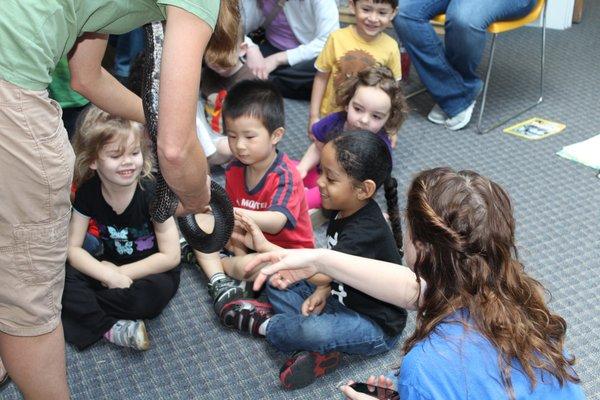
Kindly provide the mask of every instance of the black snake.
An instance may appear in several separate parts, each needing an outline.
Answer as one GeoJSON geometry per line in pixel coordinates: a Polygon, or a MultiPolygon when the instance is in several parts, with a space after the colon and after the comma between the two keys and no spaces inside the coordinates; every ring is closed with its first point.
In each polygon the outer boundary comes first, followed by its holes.
{"type": "MultiPolygon", "coordinates": [[[[174,215],[179,201],[175,193],[170,189],[160,171],[156,154],[156,148],[158,129],[158,106],[159,98],[160,66],[164,36],[164,30],[161,22],[155,22],[145,25],[145,59],[143,67],[142,90],[142,99],[147,129],[152,142],[156,165],[156,192],[150,211],[153,220],[157,222],[163,222],[174,215]]],[[[180,230],[187,242],[195,249],[205,253],[215,252],[222,249],[231,236],[234,224],[233,209],[231,203],[224,189],[212,180],[211,185],[211,200],[210,204],[215,221],[212,233],[208,234],[199,227],[193,215],[189,215],[177,218],[180,230]]]]}

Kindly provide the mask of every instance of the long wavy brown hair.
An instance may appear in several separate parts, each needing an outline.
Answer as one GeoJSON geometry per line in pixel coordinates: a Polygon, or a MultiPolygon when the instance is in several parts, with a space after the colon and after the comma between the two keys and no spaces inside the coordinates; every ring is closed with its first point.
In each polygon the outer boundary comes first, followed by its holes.
{"type": "Polygon", "coordinates": [[[220,7],[217,22],[213,33],[208,43],[204,53],[204,59],[211,64],[219,66],[223,68],[230,68],[236,65],[239,57],[240,45],[243,39],[243,32],[241,18],[238,1],[234,0],[220,1],[220,7]]]}
{"type": "Polygon", "coordinates": [[[416,252],[414,271],[420,284],[422,278],[426,284],[417,314],[415,332],[405,343],[403,350],[407,352],[418,342],[429,336],[439,323],[458,309],[467,309],[475,328],[497,348],[499,353],[498,361],[504,385],[510,398],[515,399],[511,379],[511,361],[518,360],[534,388],[536,382],[535,369],[542,369],[554,375],[562,385],[565,381],[580,382],[571,367],[575,358],[567,359],[563,352],[566,324],[563,318],[550,312],[544,301],[544,289],[540,283],[526,274],[523,265],[519,262],[515,245],[515,225],[511,203],[508,195],[499,185],[472,171],[454,171],[448,168],[439,168],[420,172],[413,181],[408,193],[407,212],[407,224],[416,252]]]}

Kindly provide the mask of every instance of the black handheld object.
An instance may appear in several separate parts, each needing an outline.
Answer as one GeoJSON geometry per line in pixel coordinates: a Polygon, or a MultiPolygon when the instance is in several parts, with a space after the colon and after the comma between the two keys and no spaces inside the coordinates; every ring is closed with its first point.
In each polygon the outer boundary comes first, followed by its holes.
{"type": "Polygon", "coordinates": [[[398,392],[392,389],[382,387],[373,385],[369,385],[365,383],[361,382],[355,382],[349,385],[349,386],[357,392],[369,395],[376,399],[385,400],[399,400],[400,398],[398,392]]]}
{"type": "Polygon", "coordinates": [[[204,253],[210,253],[218,251],[223,248],[229,239],[232,233],[234,225],[234,220],[233,207],[224,189],[214,181],[211,181],[211,200],[210,205],[215,221],[213,232],[209,234],[204,232],[198,225],[193,214],[177,218],[180,230],[189,245],[193,248],[204,253]]]}

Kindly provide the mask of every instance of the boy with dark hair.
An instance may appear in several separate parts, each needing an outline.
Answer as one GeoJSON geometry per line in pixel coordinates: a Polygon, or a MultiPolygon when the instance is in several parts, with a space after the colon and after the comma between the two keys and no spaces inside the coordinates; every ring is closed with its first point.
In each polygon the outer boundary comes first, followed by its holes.
{"type": "MultiPolygon", "coordinates": [[[[277,144],[285,134],[283,97],[271,82],[259,80],[247,80],[238,83],[230,90],[223,105],[223,124],[234,159],[226,169],[226,190],[234,206],[235,213],[253,219],[269,240],[284,248],[314,248],[314,238],[305,198],[302,180],[294,165],[286,154],[277,150],[277,144]]],[[[216,253],[206,254],[194,251],[200,267],[209,279],[209,292],[214,301],[215,311],[219,314],[223,305],[232,300],[244,296],[244,289],[240,282],[226,275],[242,278],[244,266],[252,256],[242,243],[231,241],[228,246],[235,256],[220,259],[216,253]]]]}
{"type": "Polygon", "coordinates": [[[331,33],[325,46],[318,57],[315,63],[317,70],[313,85],[310,105],[308,133],[311,137],[311,126],[322,117],[340,109],[336,102],[335,96],[336,90],[349,76],[354,76],[359,72],[378,63],[389,68],[397,81],[402,77],[398,42],[383,31],[390,25],[397,12],[398,0],[349,0],[349,6],[356,18],[355,25],[350,25],[331,33]]]}

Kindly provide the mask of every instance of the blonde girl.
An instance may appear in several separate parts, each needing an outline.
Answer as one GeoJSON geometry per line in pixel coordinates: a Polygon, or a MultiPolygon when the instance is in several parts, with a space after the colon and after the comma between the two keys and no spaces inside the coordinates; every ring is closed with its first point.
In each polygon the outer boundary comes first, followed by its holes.
{"type": "Polygon", "coordinates": [[[77,187],[69,230],[67,263],[62,316],[66,340],[82,350],[102,338],[117,345],[146,350],[150,345],[143,319],[155,318],[164,308],[178,289],[180,253],[178,232],[173,217],[161,224],[150,221],[149,206],[154,191],[151,170],[152,163],[147,136],[141,124],[110,115],[92,105],[84,115],[75,135],[74,146],[76,155],[75,180],[77,187]],[[100,246],[90,253],[82,247],[90,219],[98,225],[100,246]]]}

